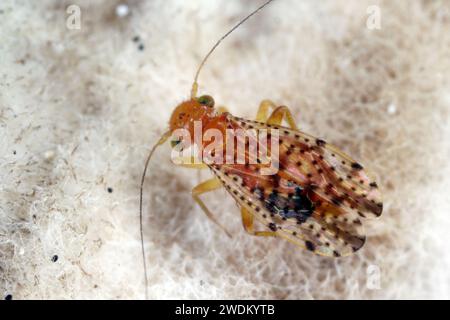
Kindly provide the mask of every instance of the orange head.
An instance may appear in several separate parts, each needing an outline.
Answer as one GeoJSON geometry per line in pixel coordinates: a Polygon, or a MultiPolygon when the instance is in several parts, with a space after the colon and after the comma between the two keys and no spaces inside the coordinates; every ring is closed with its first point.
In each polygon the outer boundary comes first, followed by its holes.
{"type": "Polygon", "coordinates": [[[194,121],[203,121],[213,116],[214,112],[214,100],[211,96],[207,95],[203,95],[198,98],[194,98],[181,103],[176,107],[171,116],[170,123],[170,133],[177,129],[186,129],[193,132],[194,125],[194,121]]]}

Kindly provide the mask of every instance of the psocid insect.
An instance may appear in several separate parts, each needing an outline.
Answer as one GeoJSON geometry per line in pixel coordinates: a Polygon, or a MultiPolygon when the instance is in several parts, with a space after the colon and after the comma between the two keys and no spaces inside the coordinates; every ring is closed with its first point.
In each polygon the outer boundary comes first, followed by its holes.
{"type": "MultiPolygon", "coordinates": [[[[248,120],[231,115],[225,108],[215,108],[214,99],[208,95],[197,96],[198,87],[197,80],[201,69],[210,55],[223,39],[249,18],[272,1],[269,0],[236,25],[217,42],[201,62],[194,79],[190,99],[181,103],[174,109],[169,124],[169,129],[159,140],[152,149],[147,159],[141,182],[140,206],[141,232],[142,238],[142,198],[144,179],[148,164],[156,148],[168,140],[178,130],[185,130],[191,137],[194,133],[196,124],[200,126],[202,137],[209,130],[213,130],[219,136],[226,137],[228,131],[252,132],[257,134],[241,136],[237,135],[231,139],[216,140],[213,149],[211,141],[186,139],[172,138],[172,146],[185,149],[194,145],[201,150],[208,150],[207,159],[203,158],[199,162],[185,161],[180,165],[193,168],[207,168],[213,173],[214,177],[194,187],[192,193],[194,199],[210,219],[219,225],[213,214],[201,199],[199,195],[224,187],[240,207],[244,229],[251,235],[280,237],[316,254],[332,257],[348,256],[360,249],[366,243],[361,219],[381,216],[383,206],[380,191],[372,175],[359,163],[333,145],[299,130],[288,107],[278,105],[269,100],[262,101],[257,112],[256,120],[248,120]],[[273,159],[269,165],[259,154],[244,148],[240,162],[235,160],[239,157],[237,143],[248,147],[254,143],[261,144],[257,135],[264,133],[265,138],[264,151],[273,159]],[[262,172],[275,164],[277,170],[270,174],[262,172]],[[255,220],[261,224],[262,230],[255,230],[255,220]],[[282,126],[283,121],[287,122],[288,126],[282,126]]],[[[144,245],[142,239],[142,248],[144,259],[144,268],[146,272],[144,245]]]]}

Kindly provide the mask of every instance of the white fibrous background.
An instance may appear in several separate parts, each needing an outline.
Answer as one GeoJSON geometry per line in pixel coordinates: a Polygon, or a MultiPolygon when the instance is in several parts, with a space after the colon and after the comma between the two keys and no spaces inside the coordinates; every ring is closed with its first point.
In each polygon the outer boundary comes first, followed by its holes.
{"type": "MultiPolygon", "coordinates": [[[[206,203],[233,235],[232,240],[203,214],[191,197],[191,188],[212,176],[210,172],[177,167],[171,161],[169,143],[158,149],[150,166],[144,190],[144,230],[150,299],[195,299],[200,298],[225,299],[353,299],[450,298],[450,196],[450,3],[446,1],[314,1],[276,0],[232,34],[214,53],[200,76],[200,92],[213,95],[217,105],[226,105],[234,115],[254,120],[260,100],[269,99],[290,107],[301,129],[342,148],[374,173],[384,197],[384,214],[378,219],[365,222],[367,244],[352,257],[336,259],[316,256],[280,239],[251,237],[244,231],[236,204],[223,189],[203,196],[206,203]]],[[[172,109],[189,97],[193,76],[200,61],[216,40],[263,1],[106,0],[0,1],[0,296],[15,299],[144,299],[143,273],[139,229],[139,185],[144,162],[151,146],[167,128],[172,109]],[[72,18],[75,11],[66,11],[71,4],[80,8],[80,29],[72,18]]]]}

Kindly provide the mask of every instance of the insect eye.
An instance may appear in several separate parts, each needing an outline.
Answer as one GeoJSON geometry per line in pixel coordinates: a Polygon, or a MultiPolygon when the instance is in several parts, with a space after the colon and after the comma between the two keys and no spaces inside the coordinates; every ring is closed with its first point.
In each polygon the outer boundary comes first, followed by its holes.
{"type": "Polygon", "coordinates": [[[204,105],[210,107],[214,107],[214,100],[211,96],[207,95],[202,95],[204,96],[200,96],[197,100],[201,105],[204,105]]]}
{"type": "Polygon", "coordinates": [[[179,140],[175,139],[177,140],[172,140],[171,143],[171,147],[173,148],[178,145],[181,141],[182,140],[179,140]]]}

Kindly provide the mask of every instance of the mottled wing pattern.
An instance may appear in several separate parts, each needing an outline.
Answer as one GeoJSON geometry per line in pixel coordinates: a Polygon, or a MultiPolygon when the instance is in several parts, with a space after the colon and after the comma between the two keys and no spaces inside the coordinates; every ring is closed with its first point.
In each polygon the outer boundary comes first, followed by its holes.
{"type": "Polygon", "coordinates": [[[247,208],[257,220],[281,237],[318,254],[330,256],[343,256],[351,254],[363,246],[365,238],[360,218],[369,218],[381,215],[382,209],[381,195],[373,178],[362,166],[338,149],[322,140],[299,131],[287,128],[239,118],[228,115],[229,127],[245,129],[268,130],[270,134],[277,130],[279,137],[279,171],[276,175],[266,176],[260,174],[261,165],[242,165],[228,164],[211,166],[211,168],[240,206],[247,208]]]}

